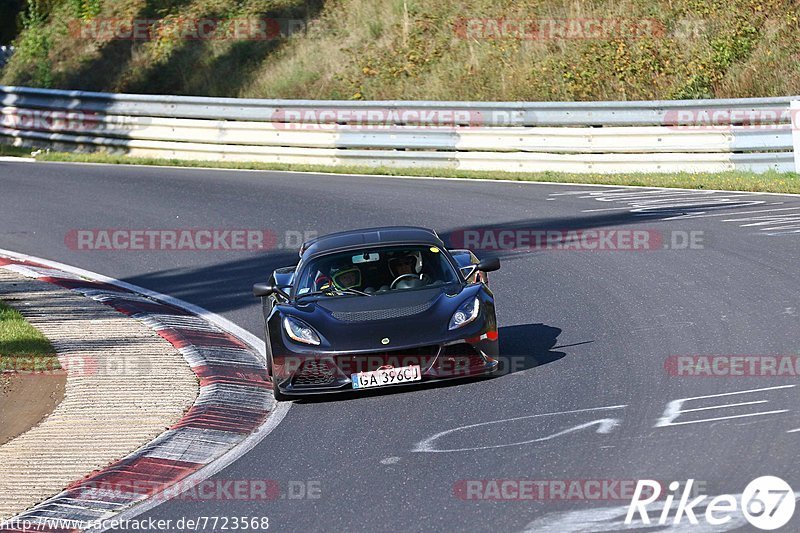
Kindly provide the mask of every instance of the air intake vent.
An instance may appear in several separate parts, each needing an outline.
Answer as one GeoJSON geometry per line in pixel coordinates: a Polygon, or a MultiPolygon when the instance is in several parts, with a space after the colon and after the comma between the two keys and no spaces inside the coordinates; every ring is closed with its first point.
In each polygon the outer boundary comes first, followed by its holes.
{"type": "Polygon", "coordinates": [[[352,312],[333,312],[332,316],[338,320],[349,322],[355,322],[379,320],[383,320],[409,316],[421,313],[429,309],[433,305],[433,300],[419,305],[379,310],[360,311],[352,312]]]}
{"type": "Polygon", "coordinates": [[[324,359],[320,360],[310,359],[304,362],[300,371],[296,373],[293,379],[294,386],[323,385],[332,384],[335,380],[335,373],[334,366],[332,362],[324,359]]]}

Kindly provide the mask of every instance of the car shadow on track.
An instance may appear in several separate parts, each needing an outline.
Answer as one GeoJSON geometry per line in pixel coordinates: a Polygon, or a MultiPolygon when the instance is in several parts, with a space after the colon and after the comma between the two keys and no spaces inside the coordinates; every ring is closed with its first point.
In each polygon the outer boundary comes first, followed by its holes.
{"type": "Polygon", "coordinates": [[[500,353],[499,359],[501,364],[496,376],[509,374],[526,370],[556,361],[566,356],[565,352],[552,350],[556,347],[558,336],[563,332],[561,328],[546,325],[541,323],[499,327],[500,353]]]}
{"type": "Polygon", "coordinates": [[[411,393],[415,391],[426,390],[462,385],[468,383],[497,378],[501,376],[530,369],[557,361],[566,356],[565,352],[553,351],[562,329],[539,323],[499,327],[500,351],[500,365],[497,371],[491,376],[468,377],[448,380],[439,382],[423,383],[414,386],[379,388],[369,390],[344,392],[299,398],[293,401],[302,404],[325,403],[396,394],[411,393]]]}

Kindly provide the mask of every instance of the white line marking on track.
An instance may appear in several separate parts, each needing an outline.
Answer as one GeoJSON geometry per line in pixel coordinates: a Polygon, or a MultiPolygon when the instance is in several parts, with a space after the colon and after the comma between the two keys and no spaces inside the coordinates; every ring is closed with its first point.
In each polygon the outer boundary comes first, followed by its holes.
{"type": "MultiPolygon", "coordinates": [[[[680,215],[662,219],[665,220],[674,220],[687,219],[704,218],[726,216],[732,215],[729,213],[712,213],[708,214],[704,213],[680,215]]],[[[739,212],[735,213],[738,215],[758,213],[767,213],[779,211],[794,210],[800,209],[800,205],[799,207],[794,207],[771,209],[766,209],[747,211],[739,212]]],[[[776,205],[783,205],[782,201],[776,205]]]]}
{"type": "Polygon", "coordinates": [[[721,397],[755,392],[761,392],[765,391],[783,389],[790,388],[794,388],[798,385],[782,385],[770,387],[731,392],[700,396],[689,398],[692,399],[704,399],[721,397]]]}
{"type": "Polygon", "coordinates": [[[433,442],[444,436],[452,433],[483,426],[517,421],[527,419],[597,411],[621,409],[628,405],[615,405],[602,407],[581,409],[558,412],[537,414],[465,425],[440,432],[417,443],[411,452],[445,453],[449,452],[472,451],[521,445],[544,441],[596,425],[598,426],[597,433],[605,434],[611,432],[618,424],[617,419],[601,419],[578,425],[545,437],[519,442],[488,446],[441,450],[433,447],[433,442]]]}
{"type": "MultiPolygon", "coordinates": [[[[692,424],[710,422],[732,419],[742,418],[766,415],[777,414],[788,412],[789,410],[786,409],[782,410],[778,410],[762,412],[747,414],[724,416],[691,421],[677,422],[670,422],[668,426],[675,426],[692,424]]],[[[720,406],[723,407],[730,407],[728,406],[720,406]]]]}
{"type": "Polygon", "coordinates": [[[733,407],[766,403],[768,403],[768,400],[759,400],[755,401],[735,403],[731,404],[710,406],[690,409],[684,409],[680,411],[684,413],[689,412],[694,412],[733,407]]]}
{"type": "Polygon", "coordinates": [[[719,405],[688,409],[683,409],[683,405],[687,402],[704,399],[725,397],[728,396],[746,394],[792,388],[796,387],[796,385],[784,385],[779,386],[724,393],[684,398],[670,401],[661,417],[653,427],[657,428],[684,425],[706,422],[714,422],[724,420],[750,417],[784,413],[789,411],[788,409],[733,415],[704,419],[679,422],[673,422],[685,413],[689,412],[702,411],[713,409],[733,408],[739,406],[758,404],[769,403],[769,400],[760,400],[749,402],[745,402],[719,405]]]}
{"type": "Polygon", "coordinates": [[[733,222],[744,228],[752,228],[764,235],[771,236],[800,234],[800,215],[798,206],[780,207],[772,207],[786,204],[782,201],[768,201],[762,198],[762,193],[706,191],[673,191],[666,189],[659,189],[637,192],[632,192],[628,190],[572,191],[565,193],[550,193],[550,197],[569,195],[582,199],[588,199],[606,203],[617,203],[612,207],[582,209],[581,213],[627,212],[637,216],[645,216],[662,220],[678,220],[711,217],[724,217],[721,222],[733,222]],[[740,209],[756,206],[769,207],[768,209],[751,209],[744,212],[740,209]],[[748,217],[742,216],[761,212],[762,216],[748,217]]]}

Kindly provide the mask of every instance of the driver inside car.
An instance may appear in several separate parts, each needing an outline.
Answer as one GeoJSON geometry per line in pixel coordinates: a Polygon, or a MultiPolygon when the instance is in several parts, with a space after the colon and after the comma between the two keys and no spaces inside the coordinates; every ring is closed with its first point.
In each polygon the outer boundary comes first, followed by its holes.
{"type": "Polygon", "coordinates": [[[404,254],[389,259],[388,263],[389,269],[397,284],[397,288],[412,288],[429,284],[428,276],[422,273],[423,265],[422,254],[419,252],[413,252],[404,254]]]}
{"type": "Polygon", "coordinates": [[[361,284],[361,270],[355,265],[339,265],[331,268],[327,275],[320,271],[317,272],[314,283],[316,291],[329,292],[333,292],[351,289],[357,289],[361,284]]]}
{"type": "Polygon", "coordinates": [[[349,265],[338,268],[332,269],[330,273],[330,277],[335,288],[340,290],[353,289],[358,289],[361,284],[361,272],[357,265],[349,265]]]}

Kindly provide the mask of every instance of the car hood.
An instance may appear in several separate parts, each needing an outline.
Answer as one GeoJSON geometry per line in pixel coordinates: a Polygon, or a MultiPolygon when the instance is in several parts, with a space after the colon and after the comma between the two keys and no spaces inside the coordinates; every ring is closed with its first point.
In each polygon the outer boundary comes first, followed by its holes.
{"type": "MultiPolygon", "coordinates": [[[[449,332],[448,325],[451,317],[461,303],[476,295],[480,291],[480,286],[454,287],[450,287],[405,291],[373,296],[358,296],[323,299],[305,302],[300,305],[282,310],[285,314],[291,314],[311,325],[324,339],[317,351],[362,351],[391,350],[426,344],[437,344],[450,339],[463,337],[465,331],[449,332]]],[[[468,331],[474,327],[463,328],[468,331]]]]}

